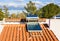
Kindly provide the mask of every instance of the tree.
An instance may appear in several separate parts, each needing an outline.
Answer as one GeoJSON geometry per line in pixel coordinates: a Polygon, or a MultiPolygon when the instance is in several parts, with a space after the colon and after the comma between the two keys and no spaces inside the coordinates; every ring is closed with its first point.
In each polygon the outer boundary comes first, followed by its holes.
{"type": "Polygon", "coordinates": [[[35,5],[36,4],[31,1],[30,0],[28,4],[27,2],[27,6],[24,7],[28,13],[30,13],[35,14],[37,9],[35,5]]]}
{"type": "Polygon", "coordinates": [[[5,18],[8,18],[9,14],[8,9],[4,4],[3,8],[4,7],[5,18]]]}
{"type": "Polygon", "coordinates": [[[57,15],[58,13],[59,15],[60,10],[59,6],[55,4],[51,3],[45,6],[38,11],[41,11],[43,13],[37,15],[41,15],[38,17],[48,18],[52,18],[52,17],[57,15]]]}
{"type": "Polygon", "coordinates": [[[15,13],[12,13],[11,16],[11,18],[16,18],[17,17],[15,13]]]}
{"type": "Polygon", "coordinates": [[[41,9],[40,9],[36,11],[36,15],[41,18],[42,17],[42,13],[41,9]]]}
{"type": "Polygon", "coordinates": [[[4,16],[4,12],[3,14],[2,9],[0,9],[0,20],[3,20],[4,16]]]}
{"type": "Polygon", "coordinates": [[[28,14],[27,12],[23,11],[22,10],[22,14],[23,12],[26,17],[28,14]]]}
{"type": "Polygon", "coordinates": [[[19,13],[21,14],[17,14],[18,19],[19,18],[23,18],[21,19],[26,18],[25,14],[23,13],[19,13]]]}

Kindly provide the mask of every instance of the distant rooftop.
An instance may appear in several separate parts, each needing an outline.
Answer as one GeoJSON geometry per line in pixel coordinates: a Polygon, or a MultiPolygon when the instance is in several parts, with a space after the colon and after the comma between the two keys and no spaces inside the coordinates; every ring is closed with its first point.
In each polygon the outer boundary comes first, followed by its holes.
{"type": "Polygon", "coordinates": [[[59,14],[55,17],[60,17],[60,14],[59,14]]]}
{"type": "Polygon", "coordinates": [[[5,18],[5,21],[14,22],[20,22],[21,19],[19,18],[5,18]]]}

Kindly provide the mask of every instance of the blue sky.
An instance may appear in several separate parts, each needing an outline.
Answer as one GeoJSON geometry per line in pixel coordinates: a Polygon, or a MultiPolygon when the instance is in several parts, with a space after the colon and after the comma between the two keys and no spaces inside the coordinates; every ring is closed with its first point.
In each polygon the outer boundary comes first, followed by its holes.
{"type": "Polygon", "coordinates": [[[10,10],[20,10],[20,11],[24,10],[24,7],[26,4],[27,3],[30,1],[35,2],[37,7],[39,8],[44,6],[50,3],[54,3],[60,6],[60,0],[0,0],[0,8],[2,8],[5,4],[9,9],[10,10]]]}
{"type": "MultiPolygon", "coordinates": [[[[0,6],[6,5],[7,7],[11,7],[12,6],[16,8],[18,7],[21,8],[25,6],[27,2],[28,3],[30,0],[0,0],[0,6]]],[[[60,5],[60,0],[31,0],[32,1],[36,3],[36,6],[43,6],[52,2],[56,4],[60,5]]]]}

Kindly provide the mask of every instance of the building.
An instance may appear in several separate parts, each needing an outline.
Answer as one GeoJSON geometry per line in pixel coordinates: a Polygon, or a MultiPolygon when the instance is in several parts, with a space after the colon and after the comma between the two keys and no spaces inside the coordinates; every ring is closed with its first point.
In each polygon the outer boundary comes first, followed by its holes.
{"type": "Polygon", "coordinates": [[[58,16],[54,16],[55,19],[60,19],[60,14],[56,15],[58,16]]]}
{"type": "Polygon", "coordinates": [[[21,19],[19,18],[4,18],[3,20],[3,24],[20,24],[21,19]]]}
{"type": "MultiPolygon", "coordinates": [[[[27,15],[26,20],[27,20],[27,23],[23,23],[23,24],[20,21],[22,21],[23,22],[25,19],[23,19],[21,20],[21,19],[5,19],[4,23],[5,22],[4,27],[0,35],[0,41],[59,41],[54,32],[51,30],[51,28],[48,28],[49,26],[48,25],[41,22],[46,22],[46,23],[49,23],[49,19],[47,20],[43,18],[43,19],[39,18],[36,15],[31,15],[29,16],[29,15],[27,15]],[[39,24],[39,23],[42,23],[42,24],[39,24]],[[17,24],[18,23],[18,24],[17,24]]],[[[54,26],[52,27],[53,28],[54,26]]],[[[50,22],[51,22],[51,21],[50,22]]],[[[54,21],[53,21],[54,22],[54,21]]],[[[51,24],[51,23],[50,23],[51,24]]]]}

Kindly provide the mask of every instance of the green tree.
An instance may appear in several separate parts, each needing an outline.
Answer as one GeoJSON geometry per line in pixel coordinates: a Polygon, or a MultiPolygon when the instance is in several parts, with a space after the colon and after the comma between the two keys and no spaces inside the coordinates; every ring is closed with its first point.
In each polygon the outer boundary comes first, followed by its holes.
{"type": "Polygon", "coordinates": [[[21,13],[17,14],[18,19],[19,18],[23,18],[22,19],[26,18],[25,14],[24,13],[21,13]]]}
{"type": "Polygon", "coordinates": [[[40,9],[36,11],[36,15],[41,18],[42,17],[42,13],[41,9],[40,9]]]}
{"type": "Polygon", "coordinates": [[[11,18],[17,18],[16,14],[14,13],[12,13],[11,16],[11,18]]]}
{"type": "Polygon", "coordinates": [[[0,20],[3,20],[4,16],[4,12],[3,14],[2,9],[0,9],[0,20]]]}
{"type": "Polygon", "coordinates": [[[24,7],[28,13],[35,14],[37,9],[35,5],[36,4],[31,1],[30,0],[28,4],[27,2],[27,6],[24,7]]]}
{"type": "Polygon", "coordinates": [[[38,17],[49,18],[53,18],[51,17],[55,16],[60,13],[60,9],[58,5],[51,3],[45,6],[38,10],[42,13],[36,14],[40,16],[38,17]]]}
{"type": "Polygon", "coordinates": [[[23,11],[22,10],[22,14],[23,12],[26,17],[28,14],[27,12],[23,11]]]}
{"type": "Polygon", "coordinates": [[[9,16],[8,8],[4,5],[3,7],[4,7],[5,18],[8,18],[9,16]]]}

